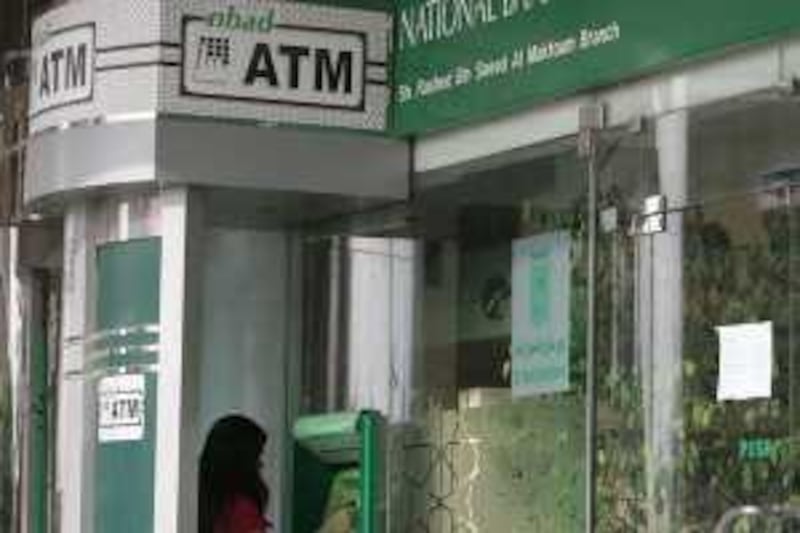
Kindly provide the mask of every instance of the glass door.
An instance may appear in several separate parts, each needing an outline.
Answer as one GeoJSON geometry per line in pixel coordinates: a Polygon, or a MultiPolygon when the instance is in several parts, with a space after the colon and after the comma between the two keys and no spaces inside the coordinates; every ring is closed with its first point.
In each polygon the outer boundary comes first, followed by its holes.
{"type": "Polygon", "coordinates": [[[640,128],[600,132],[594,161],[598,188],[595,347],[595,395],[587,395],[588,282],[587,161],[579,156],[573,141],[531,148],[447,172],[438,186],[420,190],[412,204],[351,216],[306,234],[304,247],[303,413],[374,408],[386,414],[391,427],[387,447],[388,532],[582,531],[591,511],[596,532],[698,532],[753,531],[787,530],[797,497],[798,351],[798,177],[800,169],[800,106],[781,98],[758,98],[693,110],[681,110],[645,121],[640,128]],[[596,435],[588,441],[587,405],[595,404],[596,435]],[[594,509],[586,508],[587,489],[592,489],[594,509]]]}
{"type": "Polygon", "coordinates": [[[388,418],[390,435],[386,446],[387,531],[402,533],[574,532],[584,530],[586,471],[585,381],[587,268],[586,167],[572,140],[549,146],[523,150],[450,172],[447,183],[420,190],[414,202],[382,213],[347,217],[339,228],[320,228],[321,237],[309,235],[305,244],[304,395],[306,412],[376,408],[388,418]]]}
{"type": "MultiPolygon", "coordinates": [[[[615,150],[601,174],[601,221],[598,239],[598,426],[596,483],[599,531],[793,531],[799,527],[797,457],[800,385],[798,369],[798,251],[800,240],[797,199],[800,180],[800,109],[791,101],[758,98],[656,118],[648,131],[634,135],[641,141],[633,154],[615,150]],[[640,178],[627,180],[625,171],[633,165],[640,178]]],[[[630,133],[622,145],[633,143],[630,133]]]]}
{"type": "MultiPolygon", "coordinates": [[[[660,191],[658,157],[654,128],[649,124],[637,131],[605,131],[597,137],[595,166],[598,183],[598,214],[595,283],[596,297],[595,346],[595,406],[596,433],[594,441],[594,529],[599,532],[657,531],[653,515],[653,457],[648,465],[648,450],[653,448],[654,433],[645,429],[654,427],[651,385],[654,372],[641,348],[641,333],[651,330],[643,325],[647,319],[639,302],[641,291],[637,273],[641,269],[637,227],[640,223],[639,211],[647,198],[653,197],[660,191]]],[[[664,399],[666,390],[658,395],[664,399]]],[[[674,401],[675,390],[669,394],[674,401]]]]}
{"type": "Polygon", "coordinates": [[[777,526],[791,510],[781,511],[775,507],[789,504],[796,491],[796,401],[798,384],[796,326],[798,322],[792,303],[793,284],[792,255],[797,253],[796,216],[791,205],[793,185],[778,175],[779,180],[740,198],[698,206],[669,216],[683,218],[685,241],[683,265],[684,309],[682,378],[683,382],[682,406],[683,424],[681,467],[684,485],[684,523],[700,531],[723,521],[724,531],[734,531],[737,522],[750,525],[750,531],[788,531],[777,526]]]}

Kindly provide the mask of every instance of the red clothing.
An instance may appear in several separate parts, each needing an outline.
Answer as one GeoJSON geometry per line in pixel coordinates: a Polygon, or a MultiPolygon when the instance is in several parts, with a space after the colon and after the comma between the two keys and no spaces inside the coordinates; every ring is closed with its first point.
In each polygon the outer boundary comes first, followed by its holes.
{"type": "Polygon", "coordinates": [[[271,528],[269,522],[261,515],[256,504],[252,499],[242,496],[237,496],[232,498],[226,505],[221,516],[217,519],[213,533],[267,533],[271,528]]]}

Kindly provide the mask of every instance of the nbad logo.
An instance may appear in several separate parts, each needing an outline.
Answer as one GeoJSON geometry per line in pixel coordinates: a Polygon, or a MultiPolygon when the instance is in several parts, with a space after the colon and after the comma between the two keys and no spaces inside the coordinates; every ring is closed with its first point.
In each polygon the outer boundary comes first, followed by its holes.
{"type": "Polygon", "coordinates": [[[366,55],[365,34],[354,31],[308,27],[279,23],[275,10],[253,13],[247,13],[230,8],[207,17],[188,17],[184,19],[184,34],[183,93],[191,95],[330,108],[360,110],[364,108],[365,63],[366,55]]]}

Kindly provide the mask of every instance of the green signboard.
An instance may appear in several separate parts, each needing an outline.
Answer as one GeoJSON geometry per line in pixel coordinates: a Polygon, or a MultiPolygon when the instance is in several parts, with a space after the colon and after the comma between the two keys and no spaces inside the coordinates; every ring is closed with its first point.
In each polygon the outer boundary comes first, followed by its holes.
{"type": "Polygon", "coordinates": [[[442,128],[506,112],[549,99],[569,95],[588,88],[610,84],[688,59],[709,55],[734,45],[758,42],[800,30],[800,6],[793,0],[764,0],[755,4],[748,0],[602,0],[399,0],[396,18],[394,128],[400,134],[411,134],[442,128]]]}

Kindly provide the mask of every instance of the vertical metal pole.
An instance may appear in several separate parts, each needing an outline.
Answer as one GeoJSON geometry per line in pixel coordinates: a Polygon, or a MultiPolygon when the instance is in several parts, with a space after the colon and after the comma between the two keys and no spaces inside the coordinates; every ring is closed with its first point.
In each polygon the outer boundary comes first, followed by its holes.
{"type": "Polygon", "coordinates": [[[592,138],[590,153],[588,160],[588,206],[587,211],[588,227],[587,290],[586,373],[586,529],[587,533],[593,533],[596,515],[595,473],[596,414],[596,326],[596,265],[597,181],[595,159],[595,140],[592,138]]]}
{"type": "Polygon", "coordinates": [[[342,308],[341,304],[342,292],[342,264],[343,246],[346,245],[346,241],[335,235],[330,241],[330,258],[329,297],[327,323],[326,374],[325,409],[329,412],[336,411],[339,407],[338,395],[342,387],[339,371],[339,363],[341,355],[340,347],[342,318],[340,312],[342,308]]]}
{"type": "Polygon", "coordinates": [[[359,496],[361,500],[359,508],[358,523],[358,533],[382,533],[383,530],[379,514],[379,506],[383,497],[380,487],[381,479],[379,474],[381,457],[379,429],[380,425],[379,416],[376,411],[363,411],[359,417],[358,428],[361,439],[360,457],[359,496]]]}
{"type": "MultiPolygon", "coordinates": [[[[798,174],[786,185],[785,194],[785,214],[788,218],[789,231],[788,254],[789,330],[789,381],[790,385],[789,394],[789,434],[791,439],[798,439],[797,423],[798,419],[797,404],[798,396],[800,396],[800,383],[798,383],[798,377],[796,357],[797,336],[798,332],[796,327],[800,320],[797,315],[798,311],[797,303],[800,299],[800,290],[798,290],[797,275],[798,269],[795,265],[800,266],[800,250],[797,245],[800,241],[797,224],[800,214],[793,213],[794,186],[800,187],[800,174],[798,174]]],[[[794,474],[795,482],[799,473],[795,470],[794,474]]]]}
{"type": "Polygon", "coordinates": [[[596,355],[595,351],[596,277],[597,203],[596,130],[603,126],[603,109],[598,103],[581,109],[580,116],[580,124],[579,153],[586,159],[587,169],[587,278],[586,341],[585,423],[586,427],[585,436],[585,532],[593,533],[596,520],[595,472],[596,468],[595,453],[596,431],[596,355]]]}

